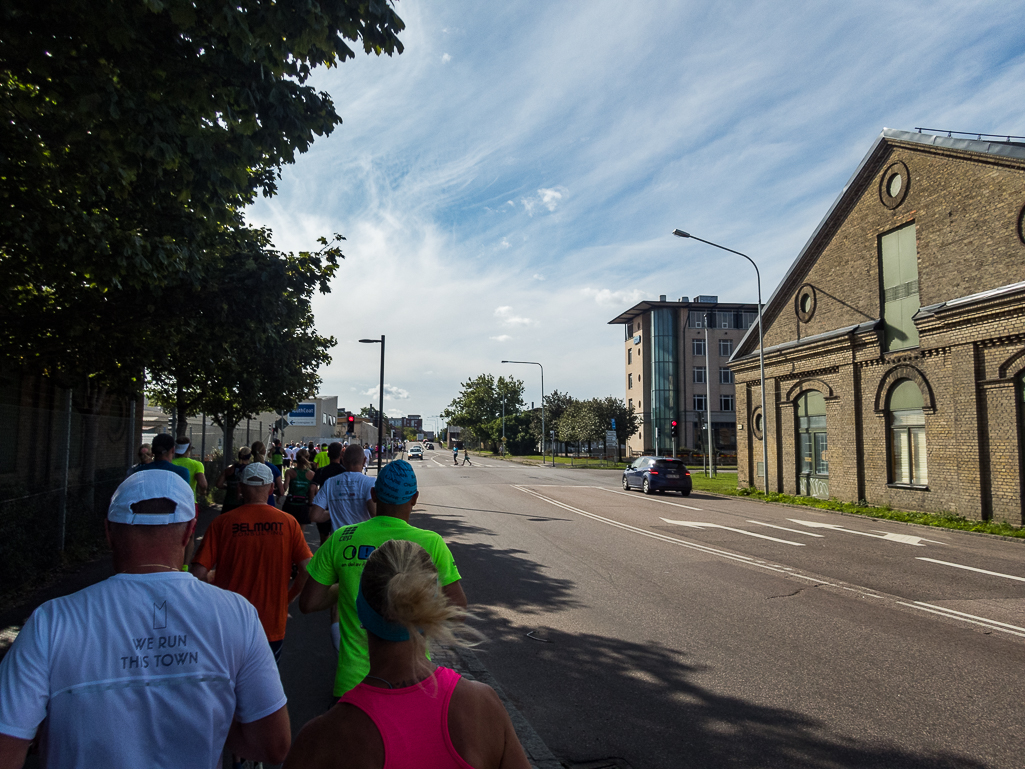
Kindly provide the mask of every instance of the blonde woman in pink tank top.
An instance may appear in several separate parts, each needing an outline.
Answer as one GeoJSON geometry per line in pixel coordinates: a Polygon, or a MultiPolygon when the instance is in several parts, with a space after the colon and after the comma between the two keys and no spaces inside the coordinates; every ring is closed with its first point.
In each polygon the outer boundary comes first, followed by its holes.
{"type": "Polygon", "coordinates": [[[339,767],[370,769],[527,769],[531,767],[499,697],[490,686],[463,678],[456,671],[432,664],[425,655],[427,641],[465,644],[464,637],[480,636],[461,624],[466,612],[450,603],[438,588],[437,571],[425,549],[414,542],[391,540],[372,552],[362,574],[356,609],[368,636],[370,672],[360,684],[345,694],[329,712],[307,723],[293,743],[284,769],[325,769],[339,767]]]}

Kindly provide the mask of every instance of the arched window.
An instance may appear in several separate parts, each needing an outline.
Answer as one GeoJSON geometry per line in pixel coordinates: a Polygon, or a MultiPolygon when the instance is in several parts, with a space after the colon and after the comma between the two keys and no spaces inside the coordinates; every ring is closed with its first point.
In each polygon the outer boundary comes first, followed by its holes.
{"type": "Polygon", "coordinates": [[[798,467],[801,494],[807,496],[828,497],[828,477],[829,473],[828,440],[825,399],[819,391],[808,391],[797,398],[797,407],[799,446],[798,467]]]}
{"type": "Polygon", "coordinates": [[[888,416],[891,433],[891,482],[896,484],[919,485],[926,485],[928,481],[925,424],[922,393],[917,384],[909,379],[903,379],[896,384],[889,395],[888,416]]]}

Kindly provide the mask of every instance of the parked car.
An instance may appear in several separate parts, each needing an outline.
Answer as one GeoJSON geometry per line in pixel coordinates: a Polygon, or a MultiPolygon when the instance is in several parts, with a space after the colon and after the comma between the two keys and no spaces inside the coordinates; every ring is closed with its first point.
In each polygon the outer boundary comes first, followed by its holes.
{"type": "Polygon", "coordinates": [[[424,456],[423,448],[418,444],[413,444],[408,447],[406,452],[408,460],[418,459],[423,460],[424,456]]]}
{"type": "Polygon", "coordinates": [[[682,460],[670,457],[652,456],[645,456],[637,459],[624,470],[622,480],[624,490],[639,488],[646,494],[668,491],[677,491],[683,496],[688,496],[692,489],[692,479],[682,460]]]}

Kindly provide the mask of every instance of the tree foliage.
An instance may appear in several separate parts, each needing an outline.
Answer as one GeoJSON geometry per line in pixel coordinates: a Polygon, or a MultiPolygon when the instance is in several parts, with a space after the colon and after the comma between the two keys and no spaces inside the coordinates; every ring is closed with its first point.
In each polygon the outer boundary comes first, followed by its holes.
{"type": "Polygon", "coordinates": [[[490,374],[482,374],[475,378],[468,380],[461,385],[461,392],[440,415],[450,423],[459,425],[474,436],[486,442],[494,449],[501,436],[501,422],[504,401],[504,410],[507,419],[521,410],[524,404],[523,399],[524,386],[522,380],[501,376],[497,378],[490,374]],[[495,427],[496,421],[498,425],[497,432],[495,427]]]}
{"type": "Polygon", "coordinates": [[[0,9],[0,227],[0,354],[68,384],[99,378],[98,386],[135,391],[142,367],[158,359],[163,317],[155,317],[160,299],[181,290],[182,277],[198,286],[211,280],[209,257],[244,228],[242,209],[260,193],[273,195],[280,168],[341,122],[330,97],[307,84],[314,67],[335,65],[355,55],[347,40],[375,53],[402,52],[396,35],[404,26],[386,1],[330,0],[307,4],[204,0],[9,0],[0,9]]]}
{"type": "Polygon", "coordinates": [[[269,231],[251,230],[224,253],[203,284],[197,286],[185,281],[174,293],[174,319],[166,339],[167,354],[151,367],[148,391],[152,400],[166,409],[177,413],[178,434],[184,434],[187,417],[203,412],[211,414],[215,422],[230,432],[239,421],[264,411],[291,411],[299,400],[314,395],[320,383],[317,368],[328,361],[327,351],[336,341],[319,336],[314,329],[311,299],[315,291],[327,292],[341,255],[338,234],[332,243],[321,237],[319,251],[284,255],[270,248],[269,231]]]}

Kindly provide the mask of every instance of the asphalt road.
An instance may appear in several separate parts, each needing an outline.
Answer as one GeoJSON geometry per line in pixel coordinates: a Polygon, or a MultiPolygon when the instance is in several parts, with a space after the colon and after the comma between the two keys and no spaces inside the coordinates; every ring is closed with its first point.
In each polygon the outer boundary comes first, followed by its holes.
{"type": "Polygon", "coordinates": [[[558,757],[570,765],[614,759],[628,767],[1022,767],[1025,712],[1021,706],[1025,645],[1025,545],[987,537],[696,493],[686,498],[621,491],[619,472],[529,467],[488,459],[453,467],[450,453],[438,449],[414,464],[422,493],[412,523],[441,532],[453,549],[478,625],[489,637],[479,656],[558,757]]]}

